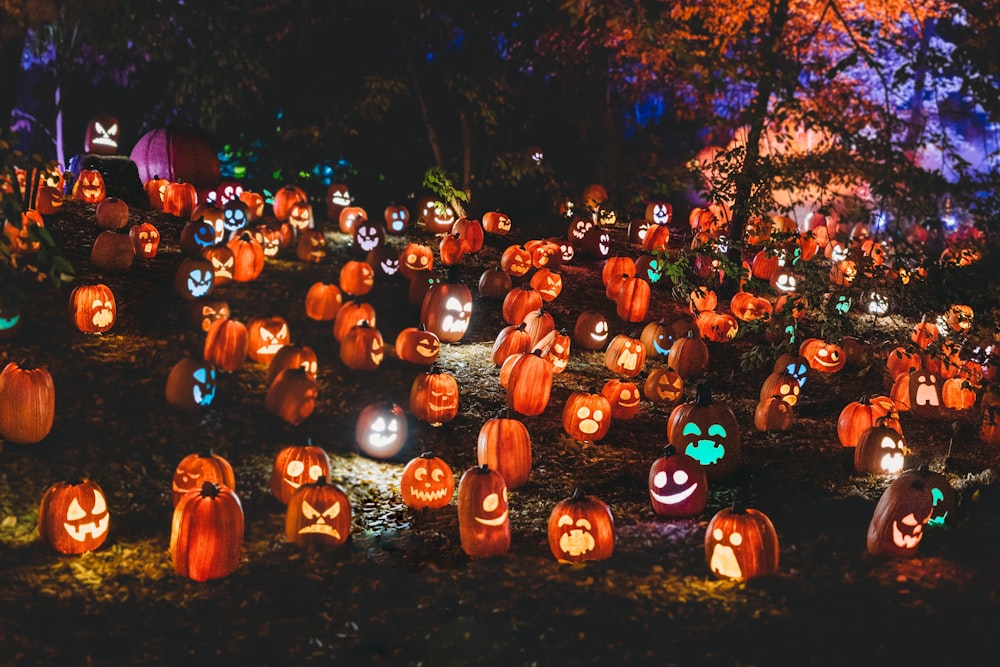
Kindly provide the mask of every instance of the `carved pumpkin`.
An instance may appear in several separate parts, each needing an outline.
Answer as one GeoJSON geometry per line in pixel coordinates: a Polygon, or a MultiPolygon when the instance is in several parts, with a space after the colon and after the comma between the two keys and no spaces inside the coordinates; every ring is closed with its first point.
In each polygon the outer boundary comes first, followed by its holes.
{"type": "Polygon", "coordinates": [[[454,494],[455,481],[451,467],[442,459],[429,452],[425,452],[409,461],[403,469],[400,480],[400,494],[405,505],[413,509],[441,508],[449,505],[454,494]]]}
{"type": "Polygon", "coordinates": [[[646,354],[645,348],[640,340],[624,334],[619,334],[612,339],[605,352],[605,366],[613,372],[628,377],[635,377],[644,369],[646,354]]]}
{"type": "Polygon", "coordinates": [[[410,411],[416,418],[433,426],[438,426],[455,418],[458,414],[459,402],[459,387],[457,381],[451,374],[433,369],[417,376],[411,385],[409,404],[410,411]]]}
{"type": "Polygon", "coordinates": [[[279,221],[285,222],[288,219],[292,205],[298,202],[304,202],[308,203],[308,197],[305,191],[300,187],[290,184],[286,184],[277,190],[273,196],[272,209],[275,218],[279,221]]]}
{"type": "Polygon", "coordinates": [[[611,419],[631,419],[637,416],[639,412],[642,394],[636,383],[615,378],[611,378],[605,382],[600,393],[608,400],[611,410],[611,419]]]}
{"type": "Polygon", "coordinates": [[[376,313],[374,308],[369,302],[347,301],[339,309],[334,319],[333,336],[337,342],[342,342],[352,327],[366,321],[372,326],[376,326],[376,313]]]}
{"type": "Polygon", "coordinates": [[[157,228],[151,222],[143,222],[132,226],[129,230],[129,235],[134,247],[135,256],[145,259],[150,259],[156,256],[160,242],[160,234],[157,228]]]}
{"type": "Polygon", "coordinates": [[[668,444],[663,450],[662,456],[653,461],[649,471],[648,486],[652,507],[657,514],[670,518],[687,518],[696,516],[702,513],[707,505],[708,493],[708,485],[704,467],[695,459],[685,454],[678,452],[674,446],[668,444]]]}
{"type": "Polygon", "coordinates": [[[100,334],[110,330],[114,324],[117,312],[114,294],[108,286],[102,283],[92,285],[81,285],[74,288],[70,295],[69,306],[69,317],[77,329],[84,333],[100,334]]]}
{"type": "Polygon", "coordinates": [[[235,371],[241,369],[246,361],[249,343],[249,335],[246,327],[242,322],[229,318],[222,318],[215,321],[208,330],[206,336],[203,355],[205,360],[215,365],[220,371],[235,371]]]}
{"type": "Polygon", "coordinates": [[[287,321],[281,316],[253,317],[247,324],[249,339],[248,356],[254,361],[267,365],[282,346],[292,344],[287,321]]]}
{"type": "Polygon", "coordinates": [[[741,459],[741,434],[739,425],[731,408],[726,404],[713,400],[708,381],[699,381],[696,386],[696,395],[694,400],[677,405],[672,411],[667,422],[667,441],[684,453],[698,460],[706,469],[706,476],[711,481],[727,479],[738,467],[741,459]]]}
{"type": "Polygon", "coordinates": [[[71,190],[71,198],[75,200],[85,202],[91,204],[96,204],[103,200],[106,196],[106,186],[104,178],[100,171],[89,169],[81,169],[79,174],[73,183],[71,190]]]}
{"type": "Polygon", "coordinates": [[[325,235],[320,229],[310,229],[299,232],[296,247],[296,255],[302,262],[317,264],[324,262],[328,256],[329,250],[328,243],[325,235]]]}
{"type": "Polygon", "coordinates": [[[204,581],[227,576],[237,569],[243,544],[244,530],[244,516],[240,500],[232,489],[206,481],[200,488],[184,494],[174,508],[170,545],[173,565],[176,572],[195,581],[204,581]]]}
{"type": "Polygon", "coordinates": [[[412,279],[417,272],[422,271],[429,271],[433,268],[434,262],[434,257],[432,247],[415,242],[410,242],[403,250],[400,254],[400,266],[399,273],[408,279],[412,279]]]}
{"type": "Polygon", "coordinates": [[[339,273],[339,287],[344,294],[355,296],[362,296],[368,294],[373,289],[375,275],[372,267],[366,261],[351,260],[344,263],[339,273]]]}
{"type": "Polygon", "coordinates": [[[482,224],[485,231],[494,234],[503,236],[507,235],[511,231],[512,225],[510,218],[505,214],[495,211],[488,211],[482,215],[482,224]]]}
{"type": "Polygon", "coordinates": [[[42,497],[38,515],[40,540],[60,553],[76,555],[92,551],[100,547],[107,540],[110,521],[110,516],[104,492],[96,482],[86,480],[75,483],[59,482],[51,485],[42,497]]]}
{"type": "Polygon", "coordinates": [[[119,145],[119,123],[115,117],[107,115],[100,115],[89,118],[84,137],[84,151],[98,155],[116,155],[119,145]]]}
{"type": "Polygon", "coordinates": [[[189,324],[195,329],[203,332],[207,332],[213,322],[217,320],[231,315],[230,307],[226,301],[219,299],[202,298],[193,300],[188,304],[188,312],[189,324]]]}
{"type": "Polygon", "coordinates": [[[196,410],[205,408],[211,405],[215,397],[217,388],[217,372],[215,367],[211,362],[197,360],[190,357],[185,357],[176,363],[172,368],[168,376],[166,384],[166,397],[167,403],[175,407],[186,410],[196,410]]]}
{"type": "Polygon", "coordinates": [[[315,481],[301,485],[290,497],[286,508],[285,533],[288,541],[298,546],[323,550],[338,547],[346,543],[351,533],[352,512],[349,498],[345,489],[338,484],[327,481],[326,475],[321,477],[315,481]]]}
{"type": "Polygon", "coordinates": [[[501,269],[514,277],[520,277],[526,275],[533,268],[531,252],[522,245],[510,245],[501,253],[500,264],[501,269]]]}
{"type": "Polygon", "coordinates": [[[885,417],[880,417],[873,426],[869,427],[859,438],[854,453],[854,465],[856,470],[861,473],[884,474],[894,474],[900,472],[904,466],[904,456],[907,451],[904,438],[899,431],[887,425],[885,417]]]}
{"type": "Polygon", "coordinates": [[[609,330],[606,318],[599,312],[591,310],[585,310],[578,316],[574,327],[573,340],[574,344],[585,350],[595,351],[603,349],[608,340],[609,330]]]}
{"type": "Polygon", "coordinates": [[[548,544],[553,555],[559,562],[576,563],[610,558],[614,550],[615,540],[614,520],[610,508],[602,501],[592,496],[586,496],[577,488],[572,495],[556,504],[549,517],[547,527],[548,544]]]}
{"type": "Polygon", "coordinates": [[[823,373],[837,373],[846,365],[847,355],[841,346],[816,338],[806,338],[799,347],[799,354],[805,358],[813,370],[823,373]]]}
{"type": "Polygon", "coordinates": [[[760,399],[754,413],[754,424],[758,431],[785,431],[791,428],[794,417],[793,407],[781,397],[776,395],[760,399]]]}
{"type": "Polygon", "coordinates": [[[539,293],[545,302],[551,302],[560,294],[563,286],[562,276],[548,268],[543,267],[537,270],[532,276],[529,282],[530,286],[539,293]]]}
{"type": "Polygon", "coordinates": [[[202,258],[185,258],[179,265],[175,273],[174,286],[177,293],[186,300],[191,301],[208,296],[213,290],[215,286],[214,270],[210,261],[202,258]]]}
{"type": "Polygon", "coordinates": [[[562,420],[564,432],[571,437],[582,442],[595,442],[604,438],[607,433],[611,423],[611,406],[607,398],[599,393],[592,393],[580,390],[572,392],[566,400],[562,413],[562,420]]]}
{"type": "Polygon", "coordinates": [[[511,538],[508,507],[508,490],[503,476],[485,465],[467,469],[459,482],[458,503],[458,515],[461,544],[464,552],[472,559],[489,558],[507,553],[511,538]]]}
{"type": "Polygon", "coordinates": [[[182,497],[188,492],[200,489],[205,481],[235,489],[236,483],[233,468],[225,458],[210,450],[206,453],[193,453],[186,456],[179,462],[175,470],[172,482],[172,493],[173,505],[176,506],[182,497]]]}
{"type": "Polygon", "coordinates": [[[496,417],[485,422],[480,429],[477,440],[477,461],[479,465],[485,465],[501,474],[510,489],[519,489],[529,480],[532,464],[532,450],[529,432],[521,420],[509,417],[496,417]]]}
{"type": "Polygon", "coordinates": [[[643,386],[643,395],[652,402],[664,404],[669,406],[677,404],[684,396],[684,379],[671,367],[658,367],[649,372],[643,386]]]}
{"type": "Polygon", "coordinates": [[[273,463],[269,483],[270,492],[280,503],[287,504],[295,492],[304,485],[317,482],[321,478],[329,477],[331,466],[329,456],[323,448],[313,445],[310,439],[305,445],[291,445],[283,447],[277,454],[273,463]]]}
{"type": "Polygon", "coordinates": [[[874,556],[887,557],[912,557],[916,555],[917,549],[924,536],[924,528],[934,511],[934,500],[930,487],[919,473],[911,470],[903,472],[889,484],[877,503],[867,532],[866,543],[868,553],[874,556]]]}
{"type": "Polygon", "coordinates": [[[268,372],[265,382],[269,387],[280,373],[287,368],[302,368],[311,377],[316,380],[318,372],[318,360],[315,352],[311,347],[303,345],[302,346],[289,344],[281,347],[271,359],[268,365],[268,372]]]}
{"type": "Polygon", "coordinates": [[[430,287],[422,299],[420,318],[428,330],[434,333],[442,342],[457,343],[463,338],[469,326],[473,307],[472,294],[468,287],[461,283],[452,275],[448,281],[439,283],[430,287]]]}
{"type": "Polygon", "coordinates": [[[744,508],[736,504],[720,511],[710,520],[706,530],[705,543],[706,556],[711,572],[721,579],[746,580],[771,575],[777,571],[779,559],[779,546],[776,531],[771,521],[764,513],[752,508],[744,508]]]}
{"type": "Polygon", "coordinates": [[[401,330],[397,336],[394,346],[397,357],[406,362],[424,366],[431,365],[438,359],[440,352],[440,339],[436,334],[426,329],[424,325],[418,327],[408,327],[401,330]]]}
{"type": "Polygon", "coordinates": [[[342,363],[349,369],[359,371],[374,371],[380,366],[384,356],[384,342],[380,332],[365,320],[351,328],[340,343],[339,354],[342,363]]]}
{"type": "Polygon", "coordinates": [[[388,205],[384,211],[384,218],[387,232],[394,235],[399,235],[404,233],[408,226],[410,219],[410,214],[407,208],[401,205],[388,205]]]}

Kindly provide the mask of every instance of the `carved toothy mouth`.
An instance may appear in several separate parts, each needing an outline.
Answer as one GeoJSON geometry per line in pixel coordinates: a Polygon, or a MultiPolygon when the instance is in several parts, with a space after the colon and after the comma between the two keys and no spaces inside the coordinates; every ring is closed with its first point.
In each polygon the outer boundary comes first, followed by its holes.
{"type": "Polygon", "coordinates": [[[565,533],[560,537],[559,544],[560,549],[565,553],[571,556],[580,556],[594,549],[595,545],[595,540],[591,534],[581,529],[574,529],[565,533]]]}
{"type": "Polygon", "coordinates": [[[443,330],[452,333],[463,333],[467,330],[469,322],[468,319],[462,318],[457,318],[452,315],[447,315],[443,320],[441,325],[443,330]]]}
{"type": "Polygon", "coordinates": [[[447,492],[447,488],[444,488],[432,491],[425,491],[417,489],[411,486],[410,492],[412,496],[424,502],[431,502],[439,500],[445,496],[447,492]]]}
{"type": "Polygon", "coordinates": [[[488,526],[498,526],[503,525],[507,520],[508,516],[508,512],[506,509],[501,515],[494,519],[486,519],[478,517],[475,517],[476,522],[488,526]]]}
{"type": "Polygon", "coordinates": [[[625,350],[618,356],[618,364],[628,370],[635,370],[638,362],[638,353],[625,350]]]}
{"type": "Polygon", "coordinates": [[[653,499],[662,504],[672,505],[680,503],[689,498],[694,493],[697,488],[698,484],[696,483],[680,492],[668,495],[663,495],[651,492],[653,499]]]}
{"type": "Polygon", "coordinates": [[[903,467],[903,454],[895,453],[897,454],[886,454],[881,458],[880,467],[884,472],[893,473],[900,472],[903,467]]]}
{"type": "Polygon", "coordinates": [[[64,523],[64,528],[69,536],[74,540],[78,542],[82,542],[86,540],[88,536],[94,539],[98,538],[106,532],[109,525],[110,515],[106,515],[97,521],[84,524],[74,525],[68,523],[64,523]]]}
{"type": "Polygon", "coordinates": [[[923,535],[922,531],[918,532],[920,525],[914,528],[915,532],[911,535],[904,534],[899,530],[898,523],[894,521],[892,525],[892,535],[893,543],[898,547],[908,549],[912,549],[916,547],[922,539],[923,535]]]}
{"type": "Polygon", "coordinates": [[[914,405],[937,407],[939,403],[936,390],[933,385],[925,384],[920,384],[915,393],[914,405]]]}
{"type": "Polygon", "coordinates": [[[304,527],[299,530],[299,534],[320,534],[325,535],[337,540],[341,540],[341,535],[337,529],[327,524],[316,523],[304,527]]]}

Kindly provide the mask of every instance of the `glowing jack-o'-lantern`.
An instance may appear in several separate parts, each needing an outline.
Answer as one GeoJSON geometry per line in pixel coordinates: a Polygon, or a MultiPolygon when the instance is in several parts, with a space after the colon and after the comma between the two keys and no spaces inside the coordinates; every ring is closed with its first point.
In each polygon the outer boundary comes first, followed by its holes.
{"type": "Polygon", "coordinates": [[[344,263],[339,274],[339,286],[343,293],[354,296],[362,296],[367,294],[374,288],[375,274],[371,265],[364,261],[356,260],[351,260],[344,263]]]}
{"type": "Polygon", "coordinates": [[[287,222],[296,232],[300,232],[315,228],[312,206],[306,201],[296,201],[289,206],[288,213],[287,222]]]}
{"type": "Polygon", "coordinates": [[[235,489],[236,482],[233,468],[225,458],[210,450],[205,453],[193,453],[186,456],[179,462],[175,470],[172,482],[173,505],[176,506],[185,493],[190,491],[200,489],[205,481],[235,489]]]}
{"type": "Polygon", "coordinates": [[[597,311],[585,310],[577,317],[574,329],[573,340],[574,344],[585,350],[595,351],[603,349],[607,341],[609,333],[608,323],[605,317],[597,311]]]}
{"type": "Polygon", "coordinates": [[[42,498],[39,510],[39,534],[42,541],[61,553],[75,555],[92,551],[100,547],[107,539],[110,522],[110,516],[104,492],[96,482],[85,480],[77,483],[59,482],[49,487],[42,498]]]}
{"type": "Polygon", "coordinates": [[[264,407],[267,412],[294,426],[298,426],[310,416],[314,410],[318,394],[318,383],[303,367],[285,368],[279,372],[269,387],[265,396],[264,407]]]}
{"type": "Polygon", "coordinates": [[[791,428],[794,418],[794,412],[792,406],[777,395],[760,399],[754,411],[754,426],[761,431],[783,431],[791,428]]]}
{"type": "Polygon", "coordinates": [[[210,327],[216,320],[228,317],[232,314],[227,302],[221,299],[205,298],[192,300],[188,307],[188,316],[190,325],[195,329],[206,333],[210,327]]]}
{"type": "Polygon", "coordinates": [[[801,391],[801,386],[795,376],[790,373],[786,369],[773,372],[767,376],[762,384],[759,394],[759,400],[762,401],[771,397],[777,397],[784,402],[790,407],[794,407],[798,402],[801,391]]]}
{"type": "Polygon", "coordinates": [[[412,383],[409,400],[410,412],[418,419],[434,426],[438,426],[453,419],[457,416],[459,405],[459,389],[457,380],[450,374],[433,368],[427,372],[417,376],[412,383]]]}
{"type": "Polygon", "coordinates": [[[684,395],[684,380],[672,367],[658,367],[649,372],[643,386],[643,395],[652,402],[673,405],[680,401],[684,395]]]}
{"type": "Polygon", "coordinates": [[[940,416],[942,411],[942,380],[939,375],[927,369],[920,368],[912,371],[908,374],[899,378],[906,393],[906,403],[914,415],[921,418],[936,418],[940,416]]]}
{"type": "Polygon", "coordinates": [[[854,461],[855,469],[859,472],[877,474],[894,474],[900,472],[904,466],[904,455],[907,451],[904,438],[899,431],[886,424],[887,417],[879,417],[873,426],[869,428],[859,437],[854,454],[854,461]]]}
{"type": "Polygon", "coordinates": [[[337,220],[341,211],[346,207],[350,206],[353,200],[347,185],[343,183],[333,183],[328,186],[326,194],[326,198],[327,218],[331,220],[337,220]]]}
{"type": "Polygon", "coordinates": [[[329,253],[329,245],[325,235],[320,229],[310,229],[299,232],[296,247],[296,255],[300,260],[304,262],[317,264],[325,261],[329,253]]]}
{"type": "Polygon", "coordinates": [[[383,243],[367,253],[365,260],[375,271],[378,277],[391,278],[396,276],[399,271],[400,263],[398,250],[383,243]]]}
{"type": "Polygon", "coordinates": [[[406,230],[410,220],[410,214],[407,208],[401,205],[388,205],[384,211],[384,219],[386,227],[386,231],[391,234],[398,235],[403,234],[406,230]]]}
{"type": "Polygon", "coordinates": [[[779,546],[776,531],[771,521],[764,513],[752,508],[744,508],[735,503],[731,508],[720,510],[710,521],[706,529],[705,544],[706,556],[709,567],[713,574],[722,579],[744,580],[771,575],[777,571],[779,559],[779,546]]]}
{"type": "Polygon", "coordinates": [[[805,358],[811,369],[823,373],[836,373],[843,369],[847,361],[847,355],[841,346],[816,338],[807,338],[800,344],[799,354],[805,358]]]}
{"type": "Polygon", "coordinates": [[[340,344],[339,355],[342,362],[348,369],[360,371],[374,371],[380,366],[384,356],[384,342],[380,332],[365,320],[350,329],[340,344]]]}
{"type": "Polygon", "coordinates": [[[21,314],[19,306],[13,305],[9,305],[0,298],[0,340],[7,340],[13,338],[20,329],[21,323],[21,314]]]}
{"type": "Polygon", "coordinates": [[[226,238],[231,239],[235,237],[248,226],[249,221],[249,217],[247,213],[247,205],[237,198],[222,205],[222,210],[221,223],[225,232],[226,238]]]}
{"type": "Polygon", "coordinates": [[[400,480],[400,494],[405,505],[413,509],[440,508],[449,505],[454,494],[455,480],[450,466],[442,459],[429,452],[425,452],[410,460],[403,469],[400,480]]]}
{"type": "Polygon", "coordinates": [[[488,211],[482,215],[482,224],[485,231],[492,234],[503,235],[507,235],[511,231],[512,225],[510,218],[505,214],[495,211],[488,211]]]}
{"type": "Polygon", "coordinates": [[[354,247],[363,252],[367,253],[372,251],[381,246],[385,241],[385,228],[380,224],[366,220],[355,224],[352,234],[352,242],[354,247]]]}
{"type": "Polygon", "coordinates": [[[116,155],[119,145],[119,124],[117,119],[112,116],[102,115],[93,117],[88,122],[84,138],[84,151],[100,155],[116,155]]]}
{"type": "Polygon", "coordinates": [[[631,419],[638,415],[641,401],[641,393],[637,383],[626,381],[615,378],[610,378],[601,389],[601,393],[610,403],[612,419],[631,419]]]}
{"type": "Polygon", "coordinates": [[[932,515],[934,508],[934,498],[932,494],[931,487],[917,471],[910,470],[902,473],[891,482],[878,501],[868,528],[866,540],[867,550],[871,555],[886,557],[913,557],[924,536],[924,527],[932,515]]]}
{"type": "Polygon", "coordinates": [[[510,245],[501,253],[500,263],[501,269],[514,277],[520,277],[525,275],[533,268],[531,252],[523,245],[510,245]]]}
{"type": "Polygon", "coordinates": [[[211,293],[215,285],[215,277],[211,262],[201,258],[187,258],[182,260],[175,274],[175,290],[185,299],[190,301],[207,296],[211,293]]]}
{"type": "Polygon", "coordinates": [[[71,191],[71,198],[75,200],[92,204],[96,204],[103,200],[106,196],[106,186],[104,178],[100,171],[90,169],[82,169],[73,184],[71,191]]]}
{"type": "Polygon", "coordinates": [[[282,346],[292,344],[287,321],[281,316],[252,318],[247,324],[249,340],[248,356],[253,360],[267,365],[282,346]]]}
{"type": "Polygon", "coordinates": [[[303,484],[290,496],[286,509],[285,530],[287,540],[301,547],[327,549],[341,546],[349,539],[351,531],[352,512],[349,498],[345,489],[338,484],[327,481],[326,476],[321,476],[316,481],[303,484]]]}
{"type": "Polygon", "coordinates": [[[434,259],[432,247],[415,242],[410,242],[403,250],[400,254],[400,265],[399,272],[408,279],[412,278],[415,272],[429,270],[433,269],[434,259]]]}
{"type": "Polygon", "coordinates": [[[645,348],[640,340],[624,334],[619,334],[612,339],[605,352],[605,366],[613,372],[629,377],[633,377],[639,374],[645,365],[646,353],[645,348]]]}
{"type": "Polygon", "coordinates": [[[673,215],[672,205],[670,203],[661,201],[655,201],[647,204],[645,211],[645,219],[657,225],[665,225],[669,224],[673,215]]]}
{"type": "Polygon", "coordinates": [[[331,465],[327,452],[322,448],[312,444],[311,440],[304,445],[291,445],[284,447],[277,453],[272,468],[269,485],[272,495],[281,502],[287,504],[295,492],[304,485],[317,482],[320,478],[329,477],[331,465]]]}
{"type": "Polygon", "coordinates": [[[562,276],[548,268],[543,267],[537,270],[532,276],[529,282],[530,286],[538,292],[544,301],[549,302],[555,299],[560,293],[563,286],[562,276]]]}
{"type": "Polygon", "coordinates": [[[453,343],[459,342],[465,334],[470,322],[473,305],[471,290],[453,276],[446,282],[441,282],[430,287],[422,299],[420,317],[427,329],[435,334],[442,342],[453,343]]]}
{"type": "Polygon", "coordinates": [[[574,391],[567,399],[562,414],[562,421],[565,432],[574,439],[585,442],[595,442],[604,438],[611,425],[611,406],[607,398],[598,393],[591,393],[584,391],[574,391]]]}
{"type": "Polygon", "coordinates": [[[234,252],[230,247],[222,245],[215,245],[205,248],[202,252],[202,257],[211,262],[214,275],[215,287],[223,287],[233,282],[233,273],[236,260],[234,252]]]}
{"type": "Polygon", "coordinates": [[[244,530],[244,516],[240,500],[231,488],[205,481],[200,488],[184,494],[174,509],[170,542],[170,550],[175,571],[196,581],[205,581],[226,576],[238,567],[243,544],[244,530]]]}
{"type": "Polygon", "coordinates": [[[156,256],[160,242],[160,234],[157,228],[151,222],[143,222],[132,226],[129,230],[129,235],[133,243],[136,256],[145,259],[150,259],[156,256]]]}
{"type": "Polygon", "coordinates": [[[459,483],[458,502],[458,514],[461,544],[464,552],[472,559],[488,558],[504,554],[509,550],[511,537],[508,504],[508,489],[502,474],[490,469],[486,464],[466,470],[459,483]]]}
{"type": "Polygon", "coordinates": [[[111,329],[116,319],[116,305],[114,295],[109,287],[102,283],[94,285],[79,285],[71,292],[69,304],[69,313],[70,319],[79,331],[86,333],[103,333],[111,329]]]}
{"type": "Polygon", "coordinates": [[[614,549],[615,541],[614,520],[610,508],[602,501],[592,496],[586,496],[577,488],[571,496],[557,503],[550,514],[547,526],[548,541],[551,552],[558,561],[574,563],[611,558],[614,549]]]}
{"type": "Polygon", "coordinates": [[[196,410],[205,408],[211,405],[215,397],[217,388],[217,370],[212,363],[195,359],[190,357],[185,357],[176,363],[172,368],[168,376],[166,384],[166,401],[172,406],[187,410],[196,410]]]}
{"type": "Polygon", "coordinates": [[[723,480],[737,469],[741,455],[741,432],[733,411],[728,405],[713,400],[709,384],[705,381],[698,381],[694,400],[678,405],[672,410],[667,423],[667,441],[684,453],[696,459],[705,467],[709,481],[723,480]]]}
{"type": "Polygon", "coordinates": [[[397,336],[394,346],[397,357],[401,360],[420,365],[431,365],[438,359],[440,352],[440,338],[434,333],[427,330],[425,325],[418,327],[408,327],[401,330],[397,336]]]}
{"type": "Polygon", "coordinates": [[[648,482],[649,493],[653,509],[657,514],[671,518],[687,518],[699,515],[706,508],[708,495],[708,484],[703,466],[695,459],[678,451],[670,444],[664,448],[662,456],[654,460],[650,468],[648,482]]]}
{"type": "Polygon", "coordinates": [[[287,368],[302,368],[308,376],[315,380],[318,373],[318,360],[315,352],[311,347],[303,345],[283,345],[272,358],[268,366],[268,372],[265,382],[269,387],[280,373],[287,368]]]}

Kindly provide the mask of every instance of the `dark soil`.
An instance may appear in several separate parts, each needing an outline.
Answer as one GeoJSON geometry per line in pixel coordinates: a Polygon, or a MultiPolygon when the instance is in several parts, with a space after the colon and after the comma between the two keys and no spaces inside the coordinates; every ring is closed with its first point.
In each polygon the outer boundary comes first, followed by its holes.
{"type": "MultiPolygon", "coordinates": [[[[891,560],[868,556],[864,537],[876,503],[890,479],[855,473],[851,451],[837,441],[836,420],[842,408],[861,394],[884,393],[881,368],[849,367],[839,374],[810,376],[790,432],[756,431],[752,415],[764,372],[744,374],[738,361],[755,339],[711,344],[710,378],[716,399],[730,403],[743,429],[743,464],[731,479],[711,485],[709,507],[697,520],[669,521],[654,515],[647,492],[648,466],[662,451],[669,408],[645,402],[638,417],[614,422],[606,439],[580,444],[562,433],[561,408],[570,391],[599,387],[611,376],[600,353],[574,350],[567,372],[556,375],[548,410],[524,420],[532,436],[534,463],[529,483],[511,494],[512,548],[502,557],[471,561],[460,546],[455,506],[415,513],[404,506],[397,491],[402,463],[425,450],[447,459],[457,476],[475,463],[478,428],[505,405],[489,349],[503,324],[498,301],[476,297],[472,326],[459,345],[444,345],[438,366],[459,378],[462,404],[457,418],[437,428],[409,418],[409,446],[391,462],[360,456],[352,438],[356,415],[367,402],[386,398],[406,406],[413,377],[424,370],[388,356],[376,373],[351,372],[341,364],[330,325],[305,318],[303,299],[313,281],[335,282],[344,260],[354,257],[346,237],[324,222],[335,253],[321,266],[301,263],[290,249],[268,262],[260,279],[219,289],[237,320],[280,314],[289,321],[294,343],[310,345],[319,357],[319,402],[312,416],[295,428],[264,412],[266,367],[255,363],[221,377],[217,400],[205,412],[185,413],[165,404],[167,372],[184,355],[200,356],[205,335],[187,325],[186,304],[172,289],[181,220],[134,208],[132,223],[151,218],[165,236],[158,255],[121,274],[99,274],[87,259],[97,229],[90,205],[71,203],[45,222],[78,271],[77,283],[106,282],[115,292],[119,315],[113,330],[99,337],[79,333],[66,321],[67,290],[36,289],[17,339],[0,343],[0,362],[24,359],[49,367],[56,385],[57,418],[49,436],[35,445],[2,444],[0,475],[0,664],[127,666],[200,664],[283,665],[307,664],[562,665],[992,664],[992,635],[1000,621],[1000,500],[995,475],[996,451],[975,438],[975,415],[923,421],[903,413],[912,467],[921,462],[947,474],[960,498],[958,521],[950,528],[929,529],[915,559],[891,560]],[[174,573],[169,552],[172,471],[184,455],[211,447],[232,462],[246,518],[244,560],[228,578],[198,584],[174,573]],[[269,494],[270,467],[279,448],[310,439],[330,452],[336,478],[349,490],[355,529],[347,545],[330,553],[305,552],[284,540],[284,506],[269,494]],[[737,498],[769,515],[781,539],[779,573],[742,583],[719,580],[708,569],[703,544],[708,519],[737,498]],[[50,483],[78,477],[94,478],[107,493],[112,515],[110,538],[100,550],[77,557],[60,555],[37,541],[38,502],[50,483]],[[548,549],[545,526],[553,506],[578,487],[611,505],[618,537],[611,559],[580,565],[558,564],[548,549]]],[[[581,309],[602,310],[615,333],[631,333],[604,296],[597,262],[579,261],[563,268],[564,291],[549,307],[559,327],[571,328],[581,309]]],[[[401,327],[418,325],[419,309],[408,303],[405,281],[382,281],[367,298],[378,310],[377,326],[390,346],[401,327]]],[[[535,237],[524,232],[493,238],[460,268],[460,278],[474,290],[480,275],[509,243],[535,237]]],[[[668,292],[656,291],[650,319],[671,311],[668,292]]],[[[410,236],[437,243],[418,226],[410,236]]],[[[554,222],[544,235],[563,234],[560,222],[554,222]]]]}

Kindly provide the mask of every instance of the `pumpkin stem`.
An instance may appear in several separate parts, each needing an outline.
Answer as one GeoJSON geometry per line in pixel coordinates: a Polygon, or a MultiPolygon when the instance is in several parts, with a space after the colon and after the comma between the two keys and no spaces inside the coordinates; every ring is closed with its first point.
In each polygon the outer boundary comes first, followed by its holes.
{"type": "Polygon", "coordinates": [[[426,459],[428,459],[435,458],[435,454],[429,451],[425,451],[420,454],[419,458],[426,459]]]}
{"type": "Polygon", "coordinates": [[[712,397],[710,384],[708,380],[701,379],[696,382],[696,388],[695,407],[706,407],[712,404],[712,397]]]}
{"type": "Polygon", "coordinates": [[[573,492],[570,497],[570,500],[575,501],[581,500],[585,497],[583,493],[579,487],[575,487],[573,492]]]}
{"type": "Polygon", "coordinates": [[[208,481],[203,483],[201,490],[201,497],[206,498],[216,498],[219,494],[221,490],[220,490],[219,486],[212,482],[208,481]]]}
{"type": "Polygon", "coordinates": [[[741,499],[735,499],[731,505],[730,511],[735,514],[745,514],[747,510],[747,506],[745,502],[741,499]]]}
{"type": "Polygon", "coordinates": [[[481,474],[488,474],[490,471],[489,465],[485,463],[483,463],[477,467],[477,471],[481,474]]]}
{"type": "Polygon", "coordinates": [[[663,452],[663,457],[668,457],[673,456],[677,454],[676,448],[671,444],[669,444],[664,447],[663,452]]]}

